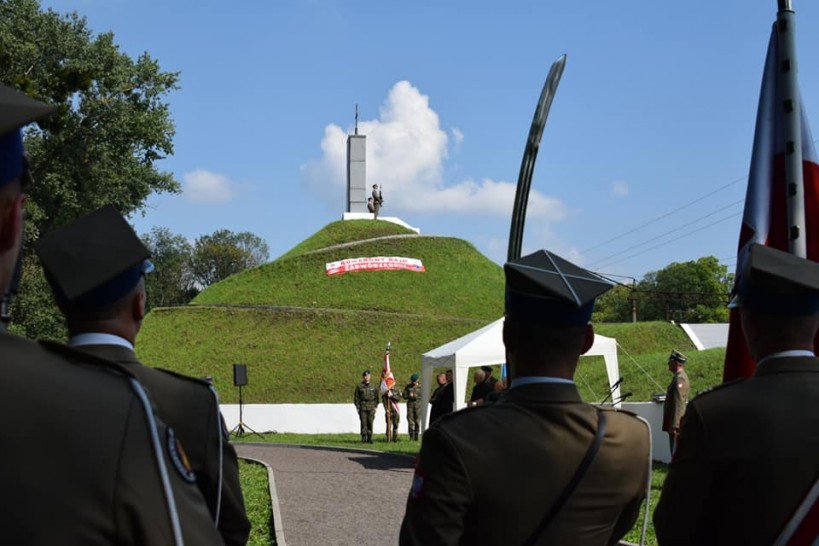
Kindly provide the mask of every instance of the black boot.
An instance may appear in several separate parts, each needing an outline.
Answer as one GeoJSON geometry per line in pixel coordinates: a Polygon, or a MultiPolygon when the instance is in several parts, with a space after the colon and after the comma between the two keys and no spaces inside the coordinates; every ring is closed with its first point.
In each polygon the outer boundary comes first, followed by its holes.
{"type": "Polygon", "coordinates": [[[367,436],[367,443],[373,444],[372,436],[373,435],[369,434],[367,436]]]}

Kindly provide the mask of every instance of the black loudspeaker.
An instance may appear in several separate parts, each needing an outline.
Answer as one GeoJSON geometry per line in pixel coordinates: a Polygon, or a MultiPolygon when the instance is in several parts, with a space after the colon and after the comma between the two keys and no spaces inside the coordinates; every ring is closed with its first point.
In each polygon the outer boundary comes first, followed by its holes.
{"type": "Polygon", "coordinates": [[[247,375],[247,366],[244,364],[233,364],[233,378],[234,386],[243,386],[247,385],[248,380],[247,375]]]}

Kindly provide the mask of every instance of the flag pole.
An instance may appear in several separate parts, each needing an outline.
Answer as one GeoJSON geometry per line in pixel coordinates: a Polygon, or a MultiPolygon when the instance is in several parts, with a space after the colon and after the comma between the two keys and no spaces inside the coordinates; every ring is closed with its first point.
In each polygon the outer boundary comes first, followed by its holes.
{"type": "Polygon", "coordinates": [[[805,258],[807,253],[805,221],[801,126],[801,100],[798,84],[795,30],[795,15],[791,0],[777,0],[778,5],[777,22],[777,33],[779,57],[778,72],[782,94],[779,106],[782,110],[783,128],[785,143],[785,171],[789,250],[792,254],[805,258]]]}

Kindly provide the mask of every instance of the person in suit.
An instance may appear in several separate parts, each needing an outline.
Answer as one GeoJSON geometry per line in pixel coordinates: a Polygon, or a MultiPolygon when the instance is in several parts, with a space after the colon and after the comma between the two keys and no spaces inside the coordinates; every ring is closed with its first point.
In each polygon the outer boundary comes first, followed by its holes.
{"type": "Polygon", "coordinates": [[[465,409],[440,418],[425,433],[400,532],[401,545],[512,544],[615,544],[635,523],[650,475],[650,436],[648,424],[630,413],[583,403],[572,379],[580,356],[592,346],[595,334],[589,322],[595,298],[612,287],[611,283],[549,252],[540,251],[506,264],[506,310],[503,334],[512,384],[504,397],[494,403],[465,409]]]}
{"type": "Polygon", "coordinates": [[[814,341],[819,330],[819,264],[766,246],[752,245],[746,265],[738,281],[731,307],[738,307],[749,353],[758,363],[753,377],[725,383],[697,396],[689,404],[682,422],[678,444],[654,516],[656,534],[660,545],[717,544],[771,545],[789,521],[798,522],[798,509],[819,477],[819,414],[813,409],[819,406],[819,361],[814,354],[814,341]]]}
{"type": "Polygon", "coordinates": [[[190,465],[187,478],[196,484],[207,503],[213,521],[227,545],[244,545],[247,541],[251,525],[246,515],[240,483],[236,452],[229,442],[215,390],[207,381],[145,366],[136,357],[134,346],[145,312],[146,295],[143,276],[153,269],[147,249],[122,215],[112,206],[106,206],[41,237],[35,246],[56,301],[66,320],[69,333],[68,345],[82,352],[114,362],[127,369],[145,386],[156,405],[161,419],[173,427],[186,452],[190,465]]]}
{"type": "Polygon", "coordinates": [[[497,380],[493,375],[493,367],[484,365],[486,366],[481,366],[481,370],[485,373],[485,381],[487,384],[487,393],[490,393],[494,391],[497,380]]]}
{"type": "Polygon", "coordinates": [[[674,375],[667,389],[663,407],[663,423],[662,430],[668,432],[670,453],[673,455],[677,438],[679,434],[680,423],[688,402],[689,390],[689,380],[684,368],[687,358],[675,349],[668,358],[668,369],[674,375]]]}
{"type": "MultiPolygon", "coordinates": [[[[0,453],[0,481],[4,490],[0,503],[0,526],[3,543],[36,545],[59,544],[222,544],[198,489],[187,481],[184,451],[174,439],[174,431],[158,419],[143,387],[123,368],[56,344],[38,343],[7,333],[5,319],[0,327],[0,364],[4,375],[0,385],[0,425],[3,431],[3,444],[0,453]]],[[[8,306],[14,293],[23,229],[23,206],[31,179],[23,149],[21,127],[50,115],[52,108],[0,84],[0,292],[4,293],[2,317],[8,320],[8,306]]]]}
{"type": "Polygon", "coordinates": [[[437,381],[439,385],[433,393],[430,398],[431,409],[430,414],[430,424],[438,420],[440,417],[453,411],[454,397],[454,389],[452,383],[452,370],[447,370],[446,372],[437,376],[437,381]]]}

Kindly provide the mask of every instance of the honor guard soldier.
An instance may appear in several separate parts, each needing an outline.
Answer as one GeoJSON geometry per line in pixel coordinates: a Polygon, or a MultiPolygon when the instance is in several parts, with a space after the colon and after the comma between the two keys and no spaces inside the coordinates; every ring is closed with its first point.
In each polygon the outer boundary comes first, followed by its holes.
{"type": "Polygon", "coordinates": [[[373,443],[372,437],[373,433],[373,425],[379,401],[379,391],[377,387],[370,382],[371,375],[369,370],[365,370],[362,374],[362,380],[356,387],[354,394],[354,403],[360,419],[360,431],[362,443],[373,443]]]}
{"type": "Polygon", "coordinates": [[[757,366],[753,377],[725,383],[697,396],[689,404],[682,422],[678,445],[653,517],[659,545],[741,544],[745,546],[780,544],[811,544],[819,536],[816,499],[809,492],[819,493],[819,411],[819,362],[813,350],[819,323],[819,264],[776,249],[756,244],[750,247],[747,263],[738,279],[732,307],[739,307],[746,344],[757,366]],[[813,524],[801,541],[791,542],[791,531],[813,524]]]}
{"type": "Polygon", "coordinates": [[[663,410],[663,425],[662,430],[668,432],[670,453],[673,455],[679,431],[680,423],[685,411],[689,394],[689,381],[684,367],[688,359],[674,349],[668,359],[668,368],[673,377],[667,389],[663,410]]]}
{"type": "Polygon", "coordinates": [[[506,263],[506,311],[503,335],[511,378],[511,389],[496,403],[473,407],[441,417],[425,432],[400,534],[401,545],[516,544],[615,544],[635,523],[650,475],[650,434],[648,424],[631,414],[611,408],[598,408],[583,402],[572,379],[579,359],[594,343],[594,331],[589,322],[596,297],[610,289],[613,284],[545,250],[506,263]]]}
{"type": "Polygon", "coordinates": [[[394,385],[387,388],[383,381],[384,374],[382,372],[382,399],[385,409],[386,437],[387,441],[398,442],[398,430],[400,422],[400,411],[398,403],[402,400],[402,394],[396,389],[394,385]]]}
{"type": "MultiPolygon", "coordinates": [[[[184,454],[170,428],[157,419],[145,390],[128,371],[118,366],[56,344],[40,344],[9,334],[0,326],[0,361],[3,371],[0,392],[3,445],[0,451],[0,482],[4,491],[0,503],[0,525],[3,543],[35,545],[66,544],[121,544],[125,545],[162,544],[222,544],[198,489],[188,482],[184,454]]],[[[3,314],[6,319],[22,240],[22,221],[26,187],[31,181],[23,151],[21,126],[47,116],[53,109],[0,84],[0,290],[5,294],[3,314]]]]}
{"type": "Polygon", "coordinates": [[[374,219],[378,220],[378,214],[380,210],[383,205],[383,199],[381,190],[377,184],[372,185],[372,199],[373,207],[374,219]]]}
{"type": "Polygon", "coordinates": [[[416,372],[411,375],[410,382],[405,387],[403,391],[403,397],[406,401],[409,439],[415,441],[419,440],[420,426],[420,414],[421,404],[419,376],[416,372]]]}
{"type": "Polygon", "coordinates": [[[246,544],[250,529],[239,480],[237,457],[222,420],[216,391],[207,381],[145,366],[136,357],[134,346],[145,312],[146,295],[143,276],[153,269],[147,249],[122,215],[112,206],[106,206],[42,237],[35,246],[57,303],[65,317],[70,337],[67,345],[82,352],[117,363],[134,375],[147,390],[155,403],[161,419],[172,427],[185,449],[190,466],[185,477],[197,486],[206,500],[212,521],[228,545],[246,544]]]}

